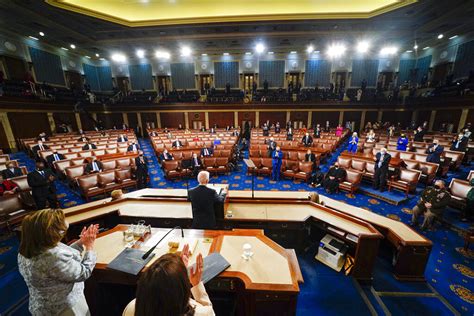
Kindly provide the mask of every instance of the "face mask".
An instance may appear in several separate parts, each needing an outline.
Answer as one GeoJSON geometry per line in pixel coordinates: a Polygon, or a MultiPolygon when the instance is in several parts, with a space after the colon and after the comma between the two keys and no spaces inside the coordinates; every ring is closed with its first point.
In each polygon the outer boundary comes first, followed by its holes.
{"type": "Polygon", "coordinates": [[[434,185],[434,188],[438,190],[442,188],[438,185],[434,185]]]}
{"type": "Polygon", "coordinates": [[[39,166],[38,169],[39,170],[41,171],[44,170],[44,166],[39,166]]]}

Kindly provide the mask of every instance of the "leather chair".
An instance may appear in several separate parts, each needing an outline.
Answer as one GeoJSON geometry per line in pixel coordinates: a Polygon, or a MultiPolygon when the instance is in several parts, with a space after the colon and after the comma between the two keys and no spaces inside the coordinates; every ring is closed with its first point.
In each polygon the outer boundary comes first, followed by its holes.
{"type": "Polygon", "coordinates": [[[93,156],[100,156],[105,155],[105,150],[103,149],[95,149],[97,150],[93,150],[93,156]]]}
{"type": "Polygon", "coordinates": [[[298,162],[293,160],[284,160],[286,161],[282,161],[282,174],[284,178],[287,178],[294,179],[295,174],[298,172],[298,162]]]}
{"type": "Polygon", "coordinates": [[[228,157],[219,157],[214,159],[216,159],[215,169],[216,168],[215,172],[220,173],[228,173],[229,171],[228,163],[229,161],[228,157]]]}
{"type": "Polygon", "coordinates": [[[254,174],[252,173],[258,174],[258,170],[262,167],[262,163],[261,160],[262,158],[253,157],[249,159],[254,163],[255,167],[255,169],[251,168],[247,168],[247,174],[254,174]]]}
{"type": "Polygon", "coordinates": [[[356,159],[352,159],[351,165],[351,169],[359,172],[363,172],[365,171],[366,163],[365,161],[356,159]]]}
{"type": "Polygon", "coordinates": [[[455,170],[459,169],[460,166],[464,158],[464,153],[460,152],[450,151],[444,151],[444,158],[451,158],[450,167],[451,169],[455,170]]]}
{"type": "Polygon", "coordinates": [[[163,161],[162,164],[163,169],[165,176],[165,178],[170,179],[174,179],[180,177],[181,174],[179,170],[179,162],[175,160],[170,160],[172,161],[163,161]]]}
{"type": "Polygon", "coordinates": [[[351,165],[351,160],[353,159],[339,156],[337,162],[338,160],[339,167],[342,168],[347,169],[345,170],[350,169],[351,165]]]}
{"type": "Polygon", "coordinates": [[[182,160],[183,158],[183,153],[180,151],[173,151],[171,152],[170,152],[173,156],[175,159],[176,160],[182,160]]]}
{"type": "Polygon", "coordinates": [[[390,154],[392,158],[399,158],[399,154],[401,153],[395,150],[387,150],[387,153],[390,154]]]}
{"type": "Polygon", "coordinates": [[[21,192],[24,192],[31,191],[31,187],[28,185],[27,176],[28,175],[24,175],[22,176],[16,177],[9,179],[18,186],[21,192]]]}
{"type": "Polygon", "coordinates": [[[117,148],[117,153],[126,153],[127,151],[127,147],[126,147],[122,145],[121,146],[117,148]]]}
{"type": "Polygon", "coordinates": [[[84,175],[85,168],[85,164],[83,164],[81,165],[74,166],[68,167],[66,169],[66,176],[69,180],[71,184],[76,184],[76,178],[77,178],[84,175]]]}
{"type": "Polygon", "coordinates": [[[313,168],[313,164],[310,162],[300,162],[302,161],[298,162],[298,170],[294,175],[294,179],[298,179],[303,180],[306,182],[308,181],[311,176],[313,168]]]}
{"type": "Polygon", "coordinates": [[[230,157],[231,153],[231,151],[229,150],[222,150],[221,153],[221,157],[230,157]]]}
{"type": "Polygon", "coordinates": [[[180,159],[185,160],[191,159],[193,155],[193,151],[182,151],[182,158],[180,159]]]}
{"type": "Polygon", "coordinates": [[[350,170],[346,170],[346,175],[345,179],[341,182],[339,184],[339,189],[342,190],[350,192],[351,194],[355,193],[358,189],[360,185],[362,178],[362,172],[356,171],[357,170],[352,170],[348,169],[350,170]]]}
{"type": "Polygon", "coordinates": [[[418,171],[419,170],[422,172],[420,180],[427,185],[431,184],[435,178],[439,167],[439,165],[435,163],[424,162],[420,162],[418,171]]]}
{"type": "Polygon", "coordinates": [[[375,162],[369,161],[366,162],[365,170],[363,173],[363,178],[368,179],[366,180],[374,181],[375,167],[375,162]]]}
{"type": "Polygon", "coordinates": [[[294,161],[298,160],[298,152],[293,151],[289,151],[288,154],[288,159],[291,160],[296,160],[294,161]]]}
{"type": "Polygon", "coordinates": [[[474,170],[471,170],[468,175],[467,180],[469,183],[474,177],[474,170]]]}
{"type": "Polygon", "coordinates": [[[415,156],[414,153],[408,152],[400,152],[399,150],[399,158],[403,160],[413,160],[414,156],[415,156]]]}
{"type": "Polygon", "coordinates": [[[249,157],[260,157],[260,151],[258,150],[249,150],[249,157]]]}
{"type": "Polygon", "coordinates": [[[103,188],[105,192],[109,192],[116,189],[120,188],[121,186],[120,184],[116,183],[115,179],[116,179],[114,170],[107,170],[109,171],[102,172],[98,174],[98,179],[99,187],[103,188]]]}
{"type": "Polygon", "coordinates": [[[78,158],[78,153],[66,153],[65,155],[64,153],[65,159],[71,159],[78,158]]]}
{"type": "Polygon", "coordinates": [[[392,176],[388,183],[388,188],[389,192],[392,188],[395,188],[404,191],[407,197],[409,192],[414,192],[419,181],[421,176],[421,171],[415,170],[401,169],[399,176],[392,176]]]}
{"type": "Polygon", "coordinates": [[[271,175],[272,171],[272,158],[261,158],[261,168],[257,169],[257,174],[260,175],[271,175]]]}
{"type": "Polygon", "coordinates": [[[77,182],[81,193],[88,202],[90,198],[91,197],[104,194],[105,194],[105,190],[103,188],[99,187],[99,179],[98,174],[88,174],[90,175],[85,175],[77,178],[77,182]]]}
{"type": "Polygon", "coordinates": [[[30,210],[23,204],[21,198],[19,194],[4,197],[0,197],[0,227],[5,227],[9,230],[11,230],[11,225],[18,223],[20,223],[24,216],[28,214],[30,210]]]}
{"type": "Polygon", "coordinates": [[[466,201],[468,192],[472,189],[468,181],[457,179],[452,179],[452,180],[449,186],[450,191],[451,195],[450,206],[463,210],[466,206],[466,201]]]}
{"type": "Polygon", "coordinates": [[[57,161],[54,161],[53,164],[54,167],[57,172],[61,174],[65,175],[65,172],[66,168],[71,166],[71,161],[69,160],[61,160],[57,161]]]}
{"type": "Polygon", "coordinates": [[[108,148],[105,150],[106,154],[116,154],[118,152],[117,149],[118,148],[109,148],[111,147],[108,148]]]}
{"type": "Polygon", "coordinates": [[[84,157],[82,158],[91,157],[93,156],[93,152],[91,151],[82,151],[78,153],[79,155],[79,157],[84,157]]]}
{"type": "Polygon", "coordinates": [[[137,184],[136,180],[132,178],[132,173],[130,168],[128,169],[117,169],[113,172],[115,172],[115,182],[120,185],[121,188],[135,187],[138,185],[137,184]]]}
{"type": "Polygon", "coordinates": [[[299,161],[303,161],[304,163],[305,159],[306,152],[302,151],[298,151],[297,154],[297,160],[299,161]]]}
{"type": "Polygon", "coordinates": [[[127,168],[131,167],[131,159],[129,158],[120,158],[122,159],[117,159],[115,160],[116,164],[116,168],[127,168]]]}
{"type": "Polygon", "coordinates": [[[103,169],[104,171],[108,170],[112,170],[116,169],[117,165],[116,167],[116,160],[110,160],[106,161],[102,161],[103,169]]]}
{"type": "Polygon", "coordinates": [[[202,159],[203,168],[212,174],[212,173],[216,172],[216,158],[212,157],[206,157],[202,159]]]}
{"type": "Polygon", "coordinates": [[[77,158],[75,158],[70,160],[71,162],[71,166],[76,166],[81,165],[87,163],[85,159],[81,157],[77,158]]]}

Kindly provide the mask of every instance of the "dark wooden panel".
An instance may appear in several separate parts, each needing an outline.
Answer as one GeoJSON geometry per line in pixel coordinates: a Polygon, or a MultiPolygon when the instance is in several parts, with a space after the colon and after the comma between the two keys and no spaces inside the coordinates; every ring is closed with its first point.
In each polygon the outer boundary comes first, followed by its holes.
{"type": "Polygon", "coordinates": [[[248,111],[250,112],[239,112],[238,115],[238,123],[241,128],[243,128],[242,123],[244,121],[248,121],[252,122],[252,126],[256,125],[255,124],[256,113],[252,111],[253,112],[248,111]]]}
{"type": "Polygon", "coordinates": [[[302,121],[305,126],[307,125],[308,119],[308,112],[306,111],[291,111],[290,114],[290,119],[292,122],[295,121],[302,121]]]}
{"type": "Polygon", "coordinates": [[[417,126],[421,126],[425,120],[426,121],[429,122],[431,114],[432,111],[428,110],[424,111],[419,111],[417,116],[416,123],[417,126]]]}
{"type": "Polygon", "coordinates": [[[210,112],[208,113],[209,117],[209,125],[212,126],[216,123],[218,127],[222,128],[228,126],[232,126],[234,123],[234,113],[232,112],[210,112]]]}
{"type": "Polygon", "coordinates": [[[153,123],[156,129],[158,126],[156,113],[152,112],[142,112],[144,113],[140,113],[142,122],[143,129],[145,130],[148,122],[149,123],[152,125],[151,123],[153,123]]]}
{"type": "MultiPolygon", "coordinates": [[[[474,109],[470,109],[467,116],[466,122],[465,124],[469,123],[474,124],[474,109]]],[[[458,127],[461,128],[465,126],[463,126],[458,127]]]]}
{"type": "Polygon", "coordinates": [[[4,153],[9,153],[11,152],[6,134],[4,127],[1,121],[0,122],[0,149],[2,149],[4,153]]]}
{"type": "Polygon", "coordinates": [[[366,112],[365,121],[365,125],[369,122],[373,123],[377,120],[378,112],[376,111],[368,111],[366,112]]]}
{"type": "Polygon", "coordinates": [[[397,124],[399,121],[400,123],[403,129],[404,128],[410,125],[411,121],[412,113],[412,111],[384,111],[382,117],[382,121],[385,122],[389,122],[393,124],[397,124]]]}
{"type": "Polygon", "coordinates": [[[190,128],[194,127],[193,126],[193,121],[198,121],[202,122],[202,126],[206,125],[205,124],[205,112],[188,112],[188,123],[190,128]]]}
{"type": "Polygon", "coordinates": [[[15,138],[29,138],[38,136],[42,132],[46,132],[47,134],[51,134],[51,130],[48,119],[47,113],[39,113],[17,112],[8,112],[8,118],[15,138]]]}
{"type": "Polygon", "coordinates": [[[433,126],[433,130],[439,130],[439,129],[443,123],[452,124],[453,124],[453,132],[457,131],[460,118],[462,112],[461,108],[456,110],[437,110],[433,126]]]}
{"type": "Polygon", "coordinates": [[[137,115],[139,115],[139,113],[127,113],[128,125],[131,128],[136,128],[138,125],[138,119],[137,115]]]}
{"type": "Polygon", "coordinates": [[[343,124],[344,126],[347,121],[353,121],[355,122],[355,126],[354,131],[359,131],[360,126],[360,122],[362,113],[361,111],[345,111],[344,113],[343,120],[343,124]]]}
{"type": "Polygon", "coordinates": [[[6,56],[3,57],[3,58],[5,62],[7,74],[9,79],[22,80],[24,80],[26,76],[27,72],[26,62],[24,60],[17,58],[6,56]]]}
{"type": "Polygon", "coordinates": [[[331,128],[332,127],[336,127],[339,121],[339,117],[340,113],[339,111],[314,111],[312,115],[312,125],[319,124],[322,126],[325,126],[327,120],[328,122],[329,120],[331,128]]]}
{"type": "Polygon", "coordinates": [[[183,127],[184,125],[185,127],[184,117],[184,113],[182,112],[162,112],[160,113],[161,121],[161,125],[164,129],[164,127],[173,128],[177,128],[181,123],[183,127]]]}
{"type": "Polygon", "coordinates": [[[57,113],[53,113],[53,117],[56,125],[56,127],[62,124],[70,125],[74,131],[78,130],[76,121],[75,114],[71,112],[65,113],[59,112],[57,113]]]}
{"type": "Polygon", "coordinates": [[[111,129],[115,127],[115,128],[120,129],[122,126],[123,122],[123,118],[122,113],[97,113],[97,120],[101,125],[107,129],[111,129]]]}
{"type": "Polygon", "coordinates": [[[80,117],[82,128],[85,131],[93,130],[95,126],[95,122],[93,121],[92,117],[87,114],[81,112],[80,117]]]}
{"type": "Polygon", "coordinates": [[[259,112],[259,122],[261,126],[262,124],[268,120],[270,124],[274,124],[277,122],[279,122],[281,126],[285,127],[286,123],[286,111],[278,111],[272,112],[263,111],[259,112]]]}

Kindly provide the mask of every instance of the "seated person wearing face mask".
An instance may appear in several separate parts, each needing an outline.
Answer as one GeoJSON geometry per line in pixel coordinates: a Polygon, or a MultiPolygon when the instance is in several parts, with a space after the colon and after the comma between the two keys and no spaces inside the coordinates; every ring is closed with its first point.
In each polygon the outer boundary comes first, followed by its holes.
{"type": "Polygon", "coordinates": [[[418,218],[422,215],[424,215],[424,219],[421,229],[431,229],[434,221],[435,217],[441,217],[445,209],[448,205],[450,201],[451,197],[449,193],[445,188],[445,183],[441,180],[436,180],[433,187],[429,187],[424,190],[421,195],[420,199],[417,204],[413,209],[412,223],[413,227],[418,225],[418,218]]]}
{"type": "Polygon", "coordinates": [[[7,196],[12,195],[18,192],[19,192],[19,188],[14,182],[7,179],[4,179],[3,176],[0,175],[0,196],[7,196]]]}
{"type": "Polygon", "coordinates": [[[450,150],[455,151],[461,152],[465,152],[468,145],[468,138],[463,136],[465,135],[463,133],[459,133],[459,134],[452,142],[452,146],[451,144],[450,150]]]}
{"type": "Polygon", "coordinates": [[[4,179],[14,178],[15,177],[22,176],[23,174],[21,169],[17,167],[16,168],[12,162],[7,162],[6,169],[2,171],[2,175],[4,179]]]}
{"type": "Polygon", "coordinates": [[[339,184],[346,176],[346,172],[344,169],[340,168],[339,167],[338,163],[335,163],[333,167],[330,168],[325,177],[322,183],[323,186],[327,193],[333,194],[338,188],[339,184]]]}
{"type": "Polygon", "coordinates": [[[159,158],[160,158],[160,159],[161,164],[163,161],[169,161],[174,160],[174,158],[165,148],[164,151],[162,153],[159,158]]]}
{"type": "Polygon", "coordinates": [[[435,140],[434,138],[432,146],[431,144],[426,151],[426,152],[428,155],[426,159],[427,162],[436,163],[440,164],[441,155],[444,150],[444,147],[440,145],[439,146],[439,142],[436,138],[435,140]]]}
{"type": "Polygon", "coordinates": [[[87,143],[81,148],[84,150],[92,150],[97,149],[96,145],[87,141],[87,143]]]}
{"type": "Polygon", "coordinates": [[[101,172],[103,171],[103,167],[102,163],[95,158],[94,158],[90,160],[90,162],[86,165],[85,169],[85,173],[87,174],[101,172]]]}

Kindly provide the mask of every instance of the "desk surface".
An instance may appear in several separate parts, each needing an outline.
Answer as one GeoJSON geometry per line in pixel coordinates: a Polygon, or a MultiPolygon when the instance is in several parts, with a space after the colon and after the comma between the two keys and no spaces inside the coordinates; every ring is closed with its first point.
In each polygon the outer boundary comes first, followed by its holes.
{"type": "MultiPolygon", "coordinates": [[[[184,230],[185,240],[181,238],[179,230],[167,236],[155,250],[155,256],[146,266],[150,265],[162,255],[169,252],[168,241],[178,241],[185,243],[190,240],[198,240],[191,258],[191,265],[195,260],[197,254],[201,253],[205,256],[213,252],[219,252],[231,265],[227,270],[221,273],[220,277],[233,277],[241,279],[247,289],[271,291],[299,292],[298,282],[301,281],[299,267],[294,261],[293,257],[283,248],[265,236],[261,230],[208,231],[198,230],[184,230]],[[247,261],[242,258],[242,246],[246,243],[251,243],[254,254],[252,258],[247,261]]],[[[105,270],[107,265],[128,245],[123,240],[123,230],[127,229],[127,225],[120,225],[99,235],[96,241],[95,248],[97,255],[97,262],[96,269],[105,270]]],[[[165,234],[169,230],[153,228],[151,238],[165,234]]],[[[137,247],[145,251],[149,249],[145,241],[137,247]]]]}

